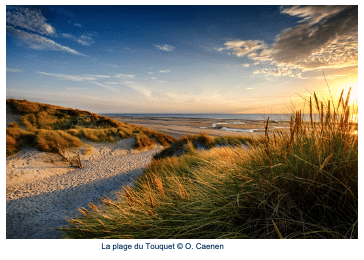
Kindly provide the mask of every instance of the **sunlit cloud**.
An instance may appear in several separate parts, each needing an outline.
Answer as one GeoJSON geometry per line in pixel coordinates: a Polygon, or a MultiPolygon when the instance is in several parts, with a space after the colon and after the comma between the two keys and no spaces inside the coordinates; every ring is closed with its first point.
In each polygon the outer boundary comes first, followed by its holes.
{"type": "Polygon", "coordinates": [[[149,90],[143,86],[139,86],[134,84],[131,83],[133,82],[125,82],[125,86],[126,85],[136,91],[143,95],[144,97],[149,98],[152,96],[152,91],[149,90]]]}
{"type": "Polygon", "coordinates": [[[175,49],[175,47],[167,44],[163,44],[165,45],[154,45],[155,47],[159,49],[164,51],[171,52],[175,49]]]}
{"type": "Polygon", "coordinates": [[[226,47],[218,49],[220,50],[218,51],[229,50],[233,50],[233,54],[234,54],[239,57],[242,57],[250,53],[255,53],[260,50],[262,49],[266,49],[267,47],[264,43],[263,41],[257,40],[249,40],[245,41],[241,40],[236,40],[234,41],[229,41],[224,44],[226,47]]]}
{"type": "Polygon", "coordinates": [[[287,29],[277,36],[277,40],[273,45],[273,52],[272,57],[277,64],[283,63],[302,68],[304,70],[308,70],[325,67],[330,67],[345,66],[345,64],[357,64],[358,56],[358,6],[294,6],[283,9],[282,12],[292,16],[297,16],[302,18],[299,24],[292,28],[287,29]]]}
{"type": "Polygon", "coordinates": [[[231,50],[238,57],[247,57],[255,61],[255,65],[264,62],[269,62],[278,67],[257,70],[253,73],[264,73],[276,76],[281,76],[300,77],[302,72],[319,69],[330,68],[339,68],[358,65],[358,6],[290,6],[292,7],[283,8],[281,12],[288,15],[302,18],[296,26],[287,29],[277,35],[276,40],[271,47],[267,46],[263,41],[257,40],[237,40],[225,42],[225,47],[219,48],[218,51],[231,50]]]}
{"type": "Polygon", "coordinates": [[[254,74],[262,73],[274,76],[276,77],[281,76],[297,77],[301,77],[302,71],[298,69],[291,69],[287,67],[277,67],[275,68],[267,68],[256,70],[255,69],[254,74]]]}
{"type": "Polygon", "coordinates": [[[242,64],[243,67],[250,67],[250,64],[246,63],[247,64],[242,64]]]}
{"type": "Polygon", "coordinates": [[[115,93],[121,93],[118,91],[114,88],[104,84],[102,84],[98,82],[91,82],[93,83],[104,88],[108,90],[110,90],[115,93]]]}
{"type": "Polygon", "coordinates": [[[171,72],[171,70],[161,70],[160,73],[167,73],[171,72]]]}
{"type": "Polygon", "coordinates": [[[49,76],[55,77],[67,80],[76,81],[93,81],[97,79],[94,77],[89,77],[74,75],[61,74],[49,73],[44,72],[36,71],[36,73],[49,76]]]}

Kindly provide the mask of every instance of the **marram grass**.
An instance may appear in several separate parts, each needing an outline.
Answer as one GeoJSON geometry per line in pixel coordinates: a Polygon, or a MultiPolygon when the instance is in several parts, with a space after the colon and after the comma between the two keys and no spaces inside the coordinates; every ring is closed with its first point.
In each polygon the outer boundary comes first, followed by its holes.
{"type": "MultiPolygon", "coordinates": [[[[247,149],[240,147],[232,148],[227,146],[208,150],[191,152],[181,156],[164,157],[153,161],[133,187],[120,187],[120,198],[115,201],[105,198],[100,206],[90,203],[89,209],[79,209],[81,215],[69,220],[69,226],[64,230],[66,238],[306,238],[358,238],[358,135],[353,133],[358,123],[352,121],[352,114],[357,111],[341,96],[337,103],[320,101],[315,94],[309,103],[310,115],[319,114],[318,120],[302,121],[301,112],[293,113],[290,125],[290,131],[268,134],[259,142],[252,142],[247,149]]],[[[213,141],[205,136],[210,143],[213,141]]]]}
{"type": "Polygon", "coordinates": [[[49,152],[58,152],[59,145],[62,149],[81,146],[83,144],[81,140],[83,138],[90,141],[97,142],[112,142],[126,138],[135,138],[135,143],[134,147],[139,150],[153,147],[157,142],[166,147],[170,145],[175,139],[169,135],[145,128],[124,123],[86,111],[78,110],[33,102],[23,100],[7,99],[6,103],[14,114],[21,114],[21,125],[14,122],[6,128],[6,152],[8,157],[18,152],[24,144],[37,147],[39,150],[49,152]]]}

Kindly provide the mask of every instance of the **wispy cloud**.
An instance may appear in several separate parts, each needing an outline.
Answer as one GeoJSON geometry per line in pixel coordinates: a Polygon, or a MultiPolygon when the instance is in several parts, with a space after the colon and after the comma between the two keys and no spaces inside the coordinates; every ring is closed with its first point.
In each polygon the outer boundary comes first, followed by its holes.
{"type": "Polygon", "coordinates": [[[302,18],[296,26],[285,30],[278,35],[275,42],[270,47],[260,40],[238,40],[225,42],[224,47],[217,49],[218,51],[231,50],[236,56],[241,57],[245,56],[255,61],[255,65],[264,62],[268,62],[277,67],[258,70],[254,73],[266,73],[277,76],[288,76],[297,77],[301,76],[302,72],[322,68],[336,68],[358,65],[358,6],[290,6],[292,7],[282,8],[281,12],[288,15],[302,18]]]}
{"type": "Polygon", "coordinates": [[[22,72],[22,70],[9,68],[6,68],[6,72],[22,72]]]}
{"type": "Polygon", "coordinates": [[[164,51],[171,52],[175,49],[175,47],[167,44],[163,44],[165,45],[154,45],[155,47],[159,49],[164,51]]]}
{"type": "Polygon", "coordinates": [[[92,39],[90,35],[82,35],[78,37],[68,33],[62,33],[62,37],[70,39],[79,43],[85,46],[89,46],[94,43],[94,40],[92,39]]]}
{"type": "Polygon", "coordinates": [[[17,29],[10,27],[7,26],[7,32],[12,36],[23,42],[29,46],[30,48],[38,50],[49,50],[67,52],[72,54],[77,55],[88,57],[88,56],[68,47],[61,45],[57,43],[52,40],[34,33],[30,33],[17,29]]]}
{"type": "Polygon", "coordinates": [[[91,37],[86,35],[83,35],[79,37],[77,41],[79,43],[85,46],[89,46],[94,43],[94,41],[91,37]]]}
{"type": "Polygon", "coordinates": [[[62,74],[48,73],[44,72],[36,71],[36,73],[44,75],[51,76],[67,80],[76,81],[92,81],[96,80],[96,77],[90,77],[84,76],[72,75],[62,74]]]}
{"type": "Polygon", "coordinates": [[[82,27],[82,24],[78,23],[74,23],[74,25],[78,27],[82,27]]]}
{"type": "Polygon", "coordinates": [[[134,75],[128,75],[122,74],[118,74],[114,76],[117,78],[121,78],[124,79],[129,78],[133,78],[136,76],[134,75]]]}
{"type": "Polygon", "coordinates": [[[105,75],[93,74],[83,74],[83,76],[91,77],[102,78],[110,78],[110,76],[109,75],[105,75]]]}
{"type": "Polygon", "coordinates": [[[167,73],[171,72],[171,70],[161,70],[160,73],[167,73]]]}
{"type": "MultiPolygon", "coordinates": [[[[6,22],[6,26],[7,34],[15,38],[29,46],[30,48],[38,50],[47,50],[60,51],[82,56],[88,57],[88,56],[68,47],[59,44],[52,40],[46,37],[53,36],[57,36],[56,31],[48,22],[47,24],[46,18],[42,15],[41,11],[35,8],[27,7],[16,7],[8,6],[6,12],[6,22]]],[[[88,39],[81,38],[82,43],[80,44],[87,43],[88,39]]]]}
{"type": "Polygon", "coordinates": [[[112,91],[112,92],[119,93],[121,93],[115,89],[114,88],[107,85],[96,82],[92,82],[95,84],[102,87],[112,91]]]}

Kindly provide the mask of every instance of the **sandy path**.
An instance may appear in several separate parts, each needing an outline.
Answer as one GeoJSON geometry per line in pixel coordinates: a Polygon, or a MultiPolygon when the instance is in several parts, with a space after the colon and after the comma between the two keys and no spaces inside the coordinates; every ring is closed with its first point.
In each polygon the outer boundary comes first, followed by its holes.
{"type": "Polygon", "coordinates": [[[85,162],[83,168],[56,175],[48,176],[25,182],[20,182],[15,189],[7,189],[6,218],[7,233],[7,238],[61,238],[62,232],[56,229],[67,224],[66,219],[70,219],[77,213],[77,209],[81,207],[87,207],[90,201],[96,204],[100,203],[99,197],[108,197],[112,199],[116,198],[115,192],[121,188],[121,185],[130,186],[134,183],[134,179],[140,175],[145,168],[151,161],[154,154],[161,150],[161,147],[156,149],[136,154],[131,153],[120,156],[116,156],[106,157],[99,160],[89,160],[85,162]]]}

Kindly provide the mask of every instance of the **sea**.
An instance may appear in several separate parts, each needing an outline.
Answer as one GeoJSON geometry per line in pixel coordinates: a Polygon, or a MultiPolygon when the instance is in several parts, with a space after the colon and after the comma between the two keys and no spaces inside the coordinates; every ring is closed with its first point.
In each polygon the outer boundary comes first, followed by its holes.
{"type": "MultiPolygon", "coordinates": [[[[226,119],[245,120],[266,120],[269,118],[270,121],[285,122],[289,121],[292,115],[288,114],[191,114],[169,113],[144,113],[138,114],[134,113],[126,114],[118,114],[114,113],[112,114],[108,113],[102,115],[108,116],[108,115],[128,117],[144,117],[167,118],[190,118],[217,119],[222,120],[226,119]]],[[[309,115],[302,115],[303,119],[309,121],[309,115]]]]}

